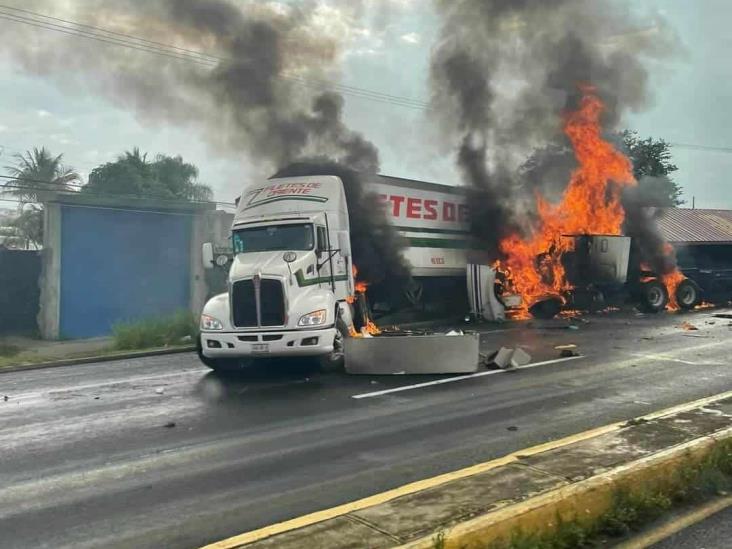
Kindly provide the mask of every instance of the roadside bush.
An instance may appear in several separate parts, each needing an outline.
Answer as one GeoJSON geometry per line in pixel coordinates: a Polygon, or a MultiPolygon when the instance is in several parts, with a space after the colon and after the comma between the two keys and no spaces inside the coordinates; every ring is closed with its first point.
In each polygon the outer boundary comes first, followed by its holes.
{"type": "Polygon", "coordinates": [[[198,333],[198,324],[195,316],[190,311],[180,311],[175,314],[163,317],[145,319],[133,322],[122,322],[114,325],[112,331],[116,349],[122,350],[141,349],[153,347],[163,347],[185,343],[189,339],[194,339],[198,333]]]}

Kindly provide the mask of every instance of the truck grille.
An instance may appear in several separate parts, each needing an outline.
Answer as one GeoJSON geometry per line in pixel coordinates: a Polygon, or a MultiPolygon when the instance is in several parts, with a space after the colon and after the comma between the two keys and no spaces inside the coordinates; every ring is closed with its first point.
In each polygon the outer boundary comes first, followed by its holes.
{"type": "Polygon", "coordinates": [[[259,312],[257,308],[256,289],[253,279],[234,281],[232,289],[232,298],[233,320],[235,327],[252,327],[281,326],[285,324],[284,294],[282,284],[279,280],[271,279],[259,279],[259,312]]]}

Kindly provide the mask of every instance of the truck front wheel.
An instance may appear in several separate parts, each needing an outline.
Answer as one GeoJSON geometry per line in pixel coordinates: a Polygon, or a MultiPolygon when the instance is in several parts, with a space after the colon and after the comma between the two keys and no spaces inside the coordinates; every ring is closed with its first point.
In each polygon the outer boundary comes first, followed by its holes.
{"type": "Polygon", "coordinates": [[[694,281],[687,278],[680,283],[677,288],[675,294],[678,305],[682,308],[688,310],[693,309],[700,301],[700,288],[694,281]]]}
{"type": "Polygon", "coordinates": [[[320,357],[319,361],[320,369],[327,372],[338,371],[343,371],[345,360],[344,354],[345,338],[348,337],[348,329],[345,323],[339,318],[336,324],[336,332],[333,344],[333,351],[327,355],[320,357]]]}
{"type": "Polygon", "coordinates": [[[654,279],[641,284],[640,308],[645,312],[652,313],[657,313],[663,310],[667,305],[669,298],[666,288],[660,281],[654,279]]]}

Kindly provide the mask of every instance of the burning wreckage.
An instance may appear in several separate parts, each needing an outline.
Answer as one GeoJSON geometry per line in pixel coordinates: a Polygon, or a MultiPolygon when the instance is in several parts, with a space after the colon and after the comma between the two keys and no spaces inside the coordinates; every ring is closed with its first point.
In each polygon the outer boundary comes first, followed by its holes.
{"type": "MultiPolygon", "coordinates": [[[[332,164],[295,163],[265,183],[244,191],[232,226],[233,256],[229,269],[229,292],[212,298],[204,308],[200,354],[202,361],[216,370],[242,366],[242,358],[316,356],[327,366],[345,364],[351,373],[422,373],[475,371],[479,363],[478,336],[466,333],[413,335],[396,330],[382,331],[373,321],[366,291],[378,304],[406,298],[412,306],[465,296],[466,274],[468,303],[474,316],[484,319],[551,317],[565,311],[601,309],[618,301],[635,300],[644,311],[657,312],[665,308],[694,307],[700,300],[699,287],[676,268],[672,248],[658,239],[662,270],[653,270],[632,237],[624,234],[623,189],[635,185],[630,161],[601,135],[600,121],[603,105],[593,89],[586,87],[578,109],[564,117],[564,130],[572,144],[578,163],[559,203],[551,203],[536,193],[537,220],[528,235],[509,234],[498,243],[501,258],[482,265],[469,260],[479,254],[472,246],[467,199],[457,188],[378,176],[367,177],[332,164]]],[[[215,260],[211,244],[205,244],[205,265],[229,265],[228,259],[215,260]]]]}
{"type": "MultiPolygon", "coordinates": [[[[318,356],[328,365],[343,361],[344,340],[379,335],[364,297],[366,286],[375,313],[396,303],[426,310],[448,304],[481,318],[550,316],[560,310],[589,309],[617,299],[634,300],[647,310],[692,306],[700,299],[700,287],[677,270],[672,249],[664,243],[632,194],[636,185],[629,160],[604,137],[616,131],[625,112],[643,109],[651,98],[647,62],[673,53],[677,36],[660,15],[654,15],[652,33],[629,2],[570,0],[437,0],[433,4],[440,26],[429,64],[430,122],[435,123],[446,149],[453,150],[463,186],[458,188],[377,176],[380,170],[378,148],[347,123],[342,94],[355,89],[332,82],[346,47],[340,33],[329,32],[329,3],[253,3],[218,0],[91,2],[99,7],[36,0],[49,15],[86,21],[116,34],[145,33],[148,46],[164,32],[176,46],[163,67],[123,48],[73,48],[59,32],[33,36],[34,48],[28,50],[24,26],[9,28],[4,48],[19,66],[63,83],[94,89],[117,105],[134,110],[140,118],[195,130],[203,139],[262,170],[289,166],[272,179],[244,190],[232,226],[233,257],[214,258],[212,246],[204,246],[205,265],[228,269],[228,292],[211,298],[202,312],[200,357],[212,368],[226,369],[258,356],[318,356]],[[541,149],[564,149],[557,162],[536,157],[531,178],[515,177],[522,162],[541,149]]],[[[365,13],[358,1],[338,3],[344,21],[357,22],[365,13]]],[[[367,92],[391,102],[399,98],[367,92]]]]}

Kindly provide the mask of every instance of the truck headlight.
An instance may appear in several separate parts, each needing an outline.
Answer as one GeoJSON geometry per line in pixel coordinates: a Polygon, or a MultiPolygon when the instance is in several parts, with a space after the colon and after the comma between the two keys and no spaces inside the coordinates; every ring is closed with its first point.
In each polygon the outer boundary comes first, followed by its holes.
{"type": "Polygon", "coordinates": [[[223,330],[223,324],[216,318],[206,314],[201,314],[200,323],[200,328],[203,330],[223,330]]]}
{"type": "Polygon", "coordinates": [[[298,326],[314,326],[324,324],[326,320],[327,314],[325,309],[314,311],[306,314],[301,317],[298,322],[298,326]]]}

